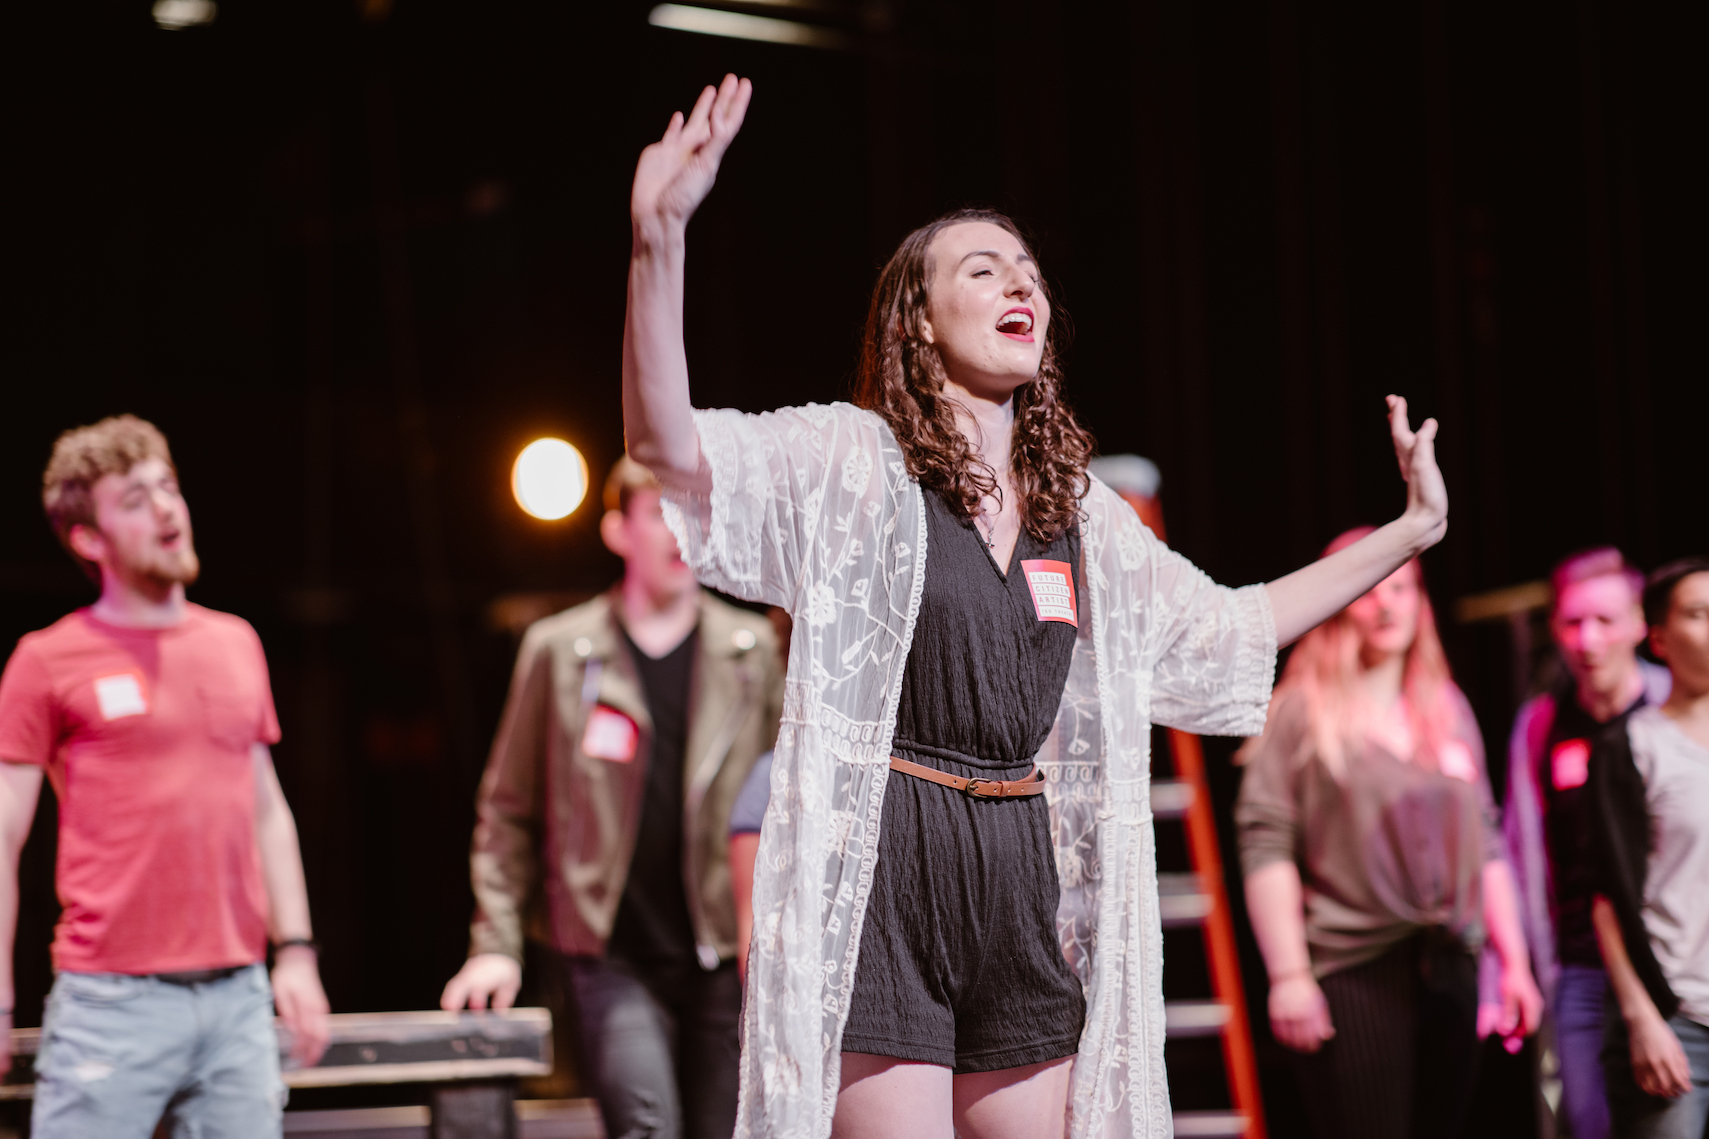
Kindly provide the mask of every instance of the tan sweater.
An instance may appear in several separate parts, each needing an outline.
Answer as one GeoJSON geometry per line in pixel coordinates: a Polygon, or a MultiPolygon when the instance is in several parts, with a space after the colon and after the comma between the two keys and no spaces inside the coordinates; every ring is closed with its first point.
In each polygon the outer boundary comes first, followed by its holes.
{"type": "Polygon", "coordinates": [[[1412,934],[1429,927],[1444,927],[1475,953],[1482,945],[1481,876],[1485,862],[1503,857],[1498,818],[1488,783],[1480,734],[1464,696],[1454,689],[1458,739],[1472,762],[1460,778],[1404,760],[1375,742],[1348,748],[1344,772],[1337,779],[1312,744],[1303,697],[1296,693],[1282,695],[1264,735],[1253,745],[1235,811],[1242,865],[1247,875],[1272,862],[1290,859],[1298,866],[1303,889],[1306,937],[1315,975],[1321,976],[1374,959],[1412,934]]]}

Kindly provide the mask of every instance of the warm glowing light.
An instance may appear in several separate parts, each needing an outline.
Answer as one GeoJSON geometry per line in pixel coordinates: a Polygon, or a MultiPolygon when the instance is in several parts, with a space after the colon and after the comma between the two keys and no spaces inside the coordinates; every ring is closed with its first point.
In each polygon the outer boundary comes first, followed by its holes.
{"type": "Polygon", "coordinates": [[[167,30],[176,30],[211,23],[217,15],[217,6],[214,0],[158,0],[152,7],[152,15],[158,26],[167,30]]]}
{"type": "Polygon", "coordinates": [[[576,448],[562,439],[548,437],[531,442],[518,455],[513,467],[511,483],[516,501],[526,513],[543,520],[558,520],[573,513],[585,497],[589,480],[587,462],[576,448]]]}
{"type": "MultiPolygon", "coordinates": [[[[709,35],[783,44],[845,50],[853,46],[851,37],[836,30],[796,21],[710,9],[673,3],[655,5],[647,19],[652,26],[709,35]]],[[[778,7],[796,7],[796,4],[779,4],[778,7]]],[[[776,0],[756,0],[764,5],[776,0]]]]}

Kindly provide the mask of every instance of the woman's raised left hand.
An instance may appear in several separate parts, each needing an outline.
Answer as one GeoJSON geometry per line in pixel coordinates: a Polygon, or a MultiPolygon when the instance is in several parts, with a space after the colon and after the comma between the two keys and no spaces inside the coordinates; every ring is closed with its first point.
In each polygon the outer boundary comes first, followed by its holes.
{"type": "Polygon", "coordinates": [[[1408,492],[1405,516],[1412,519],[1423,533],[1425,547],[1437,544],[1445,534],[1447,526],[1448,502],[1445,483],[1435,458],[1434,445],[1439,423],[1433,418],[1425,420],[1415,433],[1410,426],[1406,399],[1391,394],[1387,398],[1392,438],[1401,474],[1407,484],[1408,492]]]}

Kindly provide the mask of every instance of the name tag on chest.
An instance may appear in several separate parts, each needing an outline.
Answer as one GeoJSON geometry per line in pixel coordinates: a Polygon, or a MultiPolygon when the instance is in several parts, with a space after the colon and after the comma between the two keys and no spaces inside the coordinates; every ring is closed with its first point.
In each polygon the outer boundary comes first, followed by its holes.
{"type": "Polygon", "coordinates": [[[1557,790],[1566,790],[1579,787],[1585,784],[1588,778],[1588,766],[1591,754],[1588,741],[1584,739],[1568,739],[1557,744],[1551,753],[1551,775],[1553,787],[1557,790]]]}
{"type": "Polygon", "coordinates": [[[94,682],[94,688],[100,713],[104,721],[110,722],[118,719],[148,714],[149,706],[138,677],[131,672],[97,678],[94,682]]]}
{"type": "Polygon", "coordinates": [[[1077,628],[1077,608],[1071,567],[1067,562],[1039,559],[1026,559],[1021,562],[1039,621],[1056,621],[1066,623],[1077,628]]]}
{"type": "Polygon", "coordinates": [[[595,705],[588,718],[582,742],[583,753],[593,758],[626,763],[632,760],[636,752],[638,739],[638,727],[630,717],[606,705],[595,705]]]}

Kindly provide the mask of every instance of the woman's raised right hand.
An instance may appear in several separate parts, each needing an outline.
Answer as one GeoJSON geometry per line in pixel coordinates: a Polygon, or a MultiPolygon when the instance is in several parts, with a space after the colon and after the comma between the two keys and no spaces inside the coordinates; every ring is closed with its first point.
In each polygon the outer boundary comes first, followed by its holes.
{"type": "Polygon", "coordinates": [[[631,205],[632,222],[639,228],[658,226],[681,229],[710,191],[723,155],[742,125],[752,91],[751,82],[728,73],[718,88],[705,87],[686,121],[680,111],[673,114],[664,136],[641,152],[633,185],[631,205]]]}
{"type": "Polygon", "coordinates": [[[1279,1042],[1296,1051],[1307,1053],[1316,1052],[1323,1043],[1335,1035],[1326,999],[1316,981],[1309,973],[1301,973],[1273,983],[1270,990],[1268,1006],[1273,1034],[1279,1042]]]}

